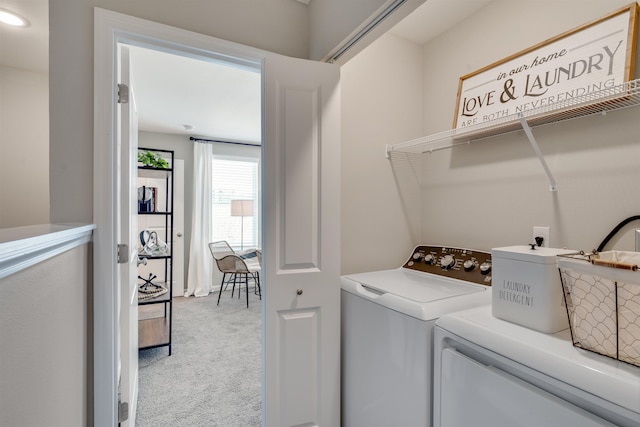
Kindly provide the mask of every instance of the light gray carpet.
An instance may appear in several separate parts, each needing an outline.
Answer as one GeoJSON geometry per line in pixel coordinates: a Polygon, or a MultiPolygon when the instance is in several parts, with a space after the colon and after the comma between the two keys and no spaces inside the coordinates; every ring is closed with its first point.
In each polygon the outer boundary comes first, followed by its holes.
{"type": "MultiPolygon", "coordinates": [[[[259,426],[261,422],[261,303],[250,288],[250,308],[246,309],[246,301],[244,291],[240,299],[230,297],[230,291],[223,292],[220,306],[216,306],[218,294],[214,293],[206,297],[175,298],[173,308],[174,313],[172,355],[168,356],[168,347],[139,351],[139,395],[136,422],[137,427],[259,426]]],[[[149,316],[151,313],[142,313],[140,317],[149,316]]]]}

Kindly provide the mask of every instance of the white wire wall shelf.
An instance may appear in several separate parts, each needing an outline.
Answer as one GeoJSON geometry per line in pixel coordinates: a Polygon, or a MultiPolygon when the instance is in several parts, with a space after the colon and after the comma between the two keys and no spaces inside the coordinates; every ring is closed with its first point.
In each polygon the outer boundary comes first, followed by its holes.
{"type": "Polygon", "coordinates": [[[453,129],[400,143],[386,146],[386,157],[390,158],[391,153],[395,152],[410,153],[429,153],[469,143],[474,141],[523,129],[527,136],[549,178],[550,184],[550,190],[554,191],[556,187],[555,179],[548,168],[544,159],[533,136],[532,129],[544,125],[597,114],[605,114],[612,111],[640,105],[640,78],[614,86],[533,109],[520,112],[464,128],[453,129]]]}
{"type": "Polygon", "coordinates": [[[606,114],[607,112],[640,105],[640,78],[616,86],[587,94],[560,102],[510,115],[464,128],[454,129],[449,130],[393,145],[387,145],[387,154],[396,151],[414,153],[427,153],[449,148],[461,144],[522,129],[520,119],[524,118],[531,128],[595,114],[606,114]]]}

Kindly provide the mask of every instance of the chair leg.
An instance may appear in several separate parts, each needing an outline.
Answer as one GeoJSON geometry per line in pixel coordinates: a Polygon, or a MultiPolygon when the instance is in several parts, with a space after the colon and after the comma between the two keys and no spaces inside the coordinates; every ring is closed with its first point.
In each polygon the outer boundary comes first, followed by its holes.
{"type": "Polygon", "coordinates": [[[256,273],[251,273],[253,281],[254,281],[254,295],[258,295],[260,298],[261,300],[261,290],[260,283],[259,272],[254,272],[256,273]]]}
{"type": "Polygon", "coordinates": [[[223,273],[223,276],[219,292],[218,301],[217,300],[217,305],[219,305],[220,299],[224,286],[224,280],[226,276],[227,273],[223,273]]]}
{"type": "Polygon", "coordinates": [[[233,298],[235,291],[236,281],[237,277],[237,273],[233,273],[233,279],[232,294],[232,298],[233,298]]]}
{"type": "Polygon", "coordinates": [[[254,281],[254,295],[258,295],[258,289],[257,272],[253,273],[251,273],[253,281],[254,281]]]}
{"type": "MultiPolygon", "coordinates": [[[[226,283],[224,283],[224,289],[225,291],[228,287],[230,280],[231,282],[231,277],[227,278],[226,283]]],[[[234,273],[223,273],[223,283],[224,281],[224,276],[228,275],[227,274],[231,275],[234,273]]]]}
{"type": "Polygon", "coordinates": [[[261,301],[261,288],[260,281],[259,272],[257,272],[255,273],[256,277],[256,284],[258,292],[258,294],[261,301]]]}
{"type": "Polygon", "coordinates": [[[244,274],[245,280],[245,286],[246,300],[247,308],[249,308],[249,301],[248,284],[248,274],[246,273],[244,274]]]}

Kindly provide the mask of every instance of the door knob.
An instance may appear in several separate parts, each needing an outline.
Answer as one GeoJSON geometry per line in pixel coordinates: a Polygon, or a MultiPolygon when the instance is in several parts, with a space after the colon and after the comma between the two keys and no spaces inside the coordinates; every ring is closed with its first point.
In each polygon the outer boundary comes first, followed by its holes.
{"type": "Polygon", "coordinates": [[[302,295],[303,291],[302,289],[297,289],[297,295],[302,295]]]}
{"type": "Polygon", "coordinates": [[[177,237],[181,237],[184,235],[180,232],[178,232],[177,235],[177,237]]]}

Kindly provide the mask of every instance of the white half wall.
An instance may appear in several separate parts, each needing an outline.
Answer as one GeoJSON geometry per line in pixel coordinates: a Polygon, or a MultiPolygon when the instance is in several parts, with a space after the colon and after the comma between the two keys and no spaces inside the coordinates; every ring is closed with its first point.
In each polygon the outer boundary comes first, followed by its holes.
{"type": "Polygon", "coordinates": [[[93,425],[92,416],[91,359],[90,286],[90,270],[91,244],[84,244],[4,278],[0,279],[0,335],[2,342],[0,349],[0,426],[41,426],[60,427],[93,425]]]}

